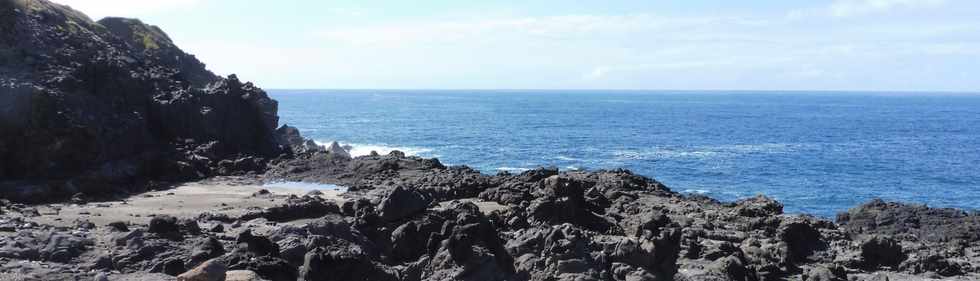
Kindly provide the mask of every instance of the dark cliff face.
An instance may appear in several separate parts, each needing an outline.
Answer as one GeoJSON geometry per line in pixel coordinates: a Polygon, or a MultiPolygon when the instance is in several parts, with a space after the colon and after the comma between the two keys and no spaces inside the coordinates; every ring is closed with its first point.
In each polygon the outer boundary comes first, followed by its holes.
{"type": "Polygon", "coordinates": [[[84,191],[86,183],[129,182],[138,179],[163,179],[182,180],[235,170],[236,166],[218,171],[217,165],[223,160],[253,163],[241,169],[257,168],[266,159],[278,156],[287,150],[277,143],[274,133],[278,124],[277,103],[258,87],[240,81],[233,75],[227,78],[218,77],[206,69],[203,63],[179,49],[161,29],[134,19],[108,18],[95,22],[80,12],[43,0],[0,0],[0,159],[0,190],[17,182],[41,180],[63,182],[47,188],[63,189],[67,192],[84,191]]]}

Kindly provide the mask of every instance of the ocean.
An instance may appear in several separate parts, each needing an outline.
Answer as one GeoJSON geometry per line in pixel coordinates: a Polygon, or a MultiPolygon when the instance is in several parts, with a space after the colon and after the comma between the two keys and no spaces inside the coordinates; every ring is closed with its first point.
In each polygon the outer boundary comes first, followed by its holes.
{"type": "Polygon", "coordinates": [[[353,146],[353,155],[364,155],[373,150],[383,153],[396,149],[414,155],[439,158],[446,165],[466,165],[490,174],[505,171],[516,173],[539,166],[556,166],[563,170],[625,168],[660,181],[676,192],[703,194],[726,202],[763,193],[784,203],[786,213],[808,213],[828,218],[873,198],[967,209],[980,208],[980,95],[915,93],[688,91],[387,90],[269,90],[270,95],[280,102],[280,122],[300,128],[304,136],[325,144],[334,141],[353,146]]]}

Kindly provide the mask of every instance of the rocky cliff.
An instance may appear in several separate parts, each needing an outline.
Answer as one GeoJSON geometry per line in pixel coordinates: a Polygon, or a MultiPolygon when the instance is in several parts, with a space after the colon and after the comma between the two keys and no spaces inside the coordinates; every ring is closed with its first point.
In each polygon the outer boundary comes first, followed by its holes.
{"type": "Polygon", "coordinates": [[[197,59],[178,48],[161,29],[135,19],[106,18],[96,22],[68,7],[41,0],[1,0],[0,5],[0,160],[0,191],[15,199],[36,199],[38,194],[63,196],[78,193],[100,193],[119,186],[149,180],[187,180],[213,175],[262,169],[265,161],[288,151],[285,145],[280,145],[275,134],[278,125],[277,102],[253,84],[240,82],[233,74],[227,78],[214,75],[197,59]]]}

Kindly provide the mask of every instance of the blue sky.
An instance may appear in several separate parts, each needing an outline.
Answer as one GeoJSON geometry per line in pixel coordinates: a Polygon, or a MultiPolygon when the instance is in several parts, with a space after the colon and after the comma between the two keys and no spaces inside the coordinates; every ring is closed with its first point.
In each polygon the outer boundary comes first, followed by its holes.
{"type": "Polygon", "coordinates": [[[139,18],[163,28],[186,52],[193,53],[219,74],[234,73],[265,88],[575,89],[676,89],[941,91],[980,92],[980,0],[864,0],[738,1],[716,0],[684,1],[599,1],[571,4],[567,1],[303,1],[177,0],[159,1],[107,0],[54,0],[79,9],[96,19],[109,15],[139,18]]]}

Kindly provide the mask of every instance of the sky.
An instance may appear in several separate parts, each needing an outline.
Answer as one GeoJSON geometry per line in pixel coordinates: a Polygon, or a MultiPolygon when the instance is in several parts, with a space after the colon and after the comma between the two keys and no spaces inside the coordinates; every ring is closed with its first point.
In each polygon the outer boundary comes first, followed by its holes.
{"type": "Polygon", "coordinates": [[[182,49],[197,56],[219,75],[235,74],[268,89],[660,89],[683,90],[819,90],[980,92],[980,0],[821,0],[559,1],[555,0],[521,1],[282,0],[276,1],[207,0],[53,0],[85,12],[95,20],[108,16],[136,17],[162,28],[182,49]]]}

